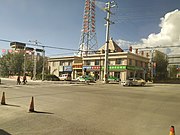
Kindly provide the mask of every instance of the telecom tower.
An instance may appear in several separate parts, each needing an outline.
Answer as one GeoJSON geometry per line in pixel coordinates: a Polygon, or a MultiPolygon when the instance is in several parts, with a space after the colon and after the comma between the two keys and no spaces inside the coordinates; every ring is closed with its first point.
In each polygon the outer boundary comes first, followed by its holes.
{"type": "Polygon", "coordinates": [[[83,23],[81,33],[80,42],[79,46],[80,44],[79,50],[80,50],[79,52],[81,56],[90,54],[91,53],[92,53],[98,49],[97,39],[96,35],[95,24],[95,1],[97,0],[86,0],[85,3],[84,13],[83,18],[83,23]]]}

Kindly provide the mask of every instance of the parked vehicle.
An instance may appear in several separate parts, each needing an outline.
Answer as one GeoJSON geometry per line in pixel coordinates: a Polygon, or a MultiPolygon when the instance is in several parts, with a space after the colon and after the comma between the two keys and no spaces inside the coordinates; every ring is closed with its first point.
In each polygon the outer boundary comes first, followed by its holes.
{"type": "Polygon", "coordinates": [[[48,74],[44,76],[44,80],[51,81],[60,81],[59,77],[58,77],[55,75],[48,74]]]}
{"type": "Polygon", "coordinates": [[[141,78],[129,78],[129,79],[121,82],[121,85],[126,86],[144,86],[146,83],[146,81],[141,78]]]}
{"type": "Polygon", "coordinates": [[[119,82],[119,78],[113,76],[109,76],[108,79],[108,81],[113,82],[119,82]]]}
{"type": "Polygon", "coordinates": [[[71,75],[69,74],[63,74],[58,78],[62,81],[71,81],[71,75]]]}
{"type": "Polygon", "coordinates": [[[84,76],[80,76],[76,78],[77,81],[84,82],[95,82],[95,78],[89,75],[82,75],[84,76]]]}

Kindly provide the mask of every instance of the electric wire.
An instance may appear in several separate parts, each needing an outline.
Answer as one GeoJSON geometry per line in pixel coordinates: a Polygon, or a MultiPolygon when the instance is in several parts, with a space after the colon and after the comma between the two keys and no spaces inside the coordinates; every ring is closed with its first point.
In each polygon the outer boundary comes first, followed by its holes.
{"type": "MultiPolygon", "coordinates": [[[[33,46],[44,47],[54,49],[66,50],[71,51],[78,51],[78,49],[72,49],[68,48],[58,47],[48,45],[36,44],[30,43],[22,42],[20,43],[25,43],[27,45],[33,46]]],[[[17,41],[13,41],[4,39],[0,39],[0,41],[5,42],[12,43],[10,42],[15,42],[17,41]]]]}

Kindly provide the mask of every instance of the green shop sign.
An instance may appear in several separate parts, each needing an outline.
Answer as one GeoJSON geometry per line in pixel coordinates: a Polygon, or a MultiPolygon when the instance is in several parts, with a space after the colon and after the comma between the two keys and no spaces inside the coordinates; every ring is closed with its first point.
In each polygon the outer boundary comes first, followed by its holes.
{"type": "MultiPolygon", "coordinates": [[[[122,66],[118,65],[120,66],[116,65],[110,65],[108,69],[109,69],[109,71],[115,70],[118,71],[125,70],[126,68],[126,66],[122,66]]],[[[102,67],[102,71],[104,68],[105,67],[102,67]]]]}
{"type": "Polygon", "coordinates": [[[131,66],[127,66],[127,70],[145,70],[141,67],[131,66]]]}
{"type": "MultiPolygon", "coordinates": [[[[109,65],[109,69],[108,67],[109,71],[118,71],[127,70],[125,69],[130,70],[143,70],[143,68],[141,67],[132,66],[128,66],[122,65],[124,66],[120,65],[109,65]]],[[[104,66],[103,67],[102,65],[101,70],[104,70],[104,66]]]]}

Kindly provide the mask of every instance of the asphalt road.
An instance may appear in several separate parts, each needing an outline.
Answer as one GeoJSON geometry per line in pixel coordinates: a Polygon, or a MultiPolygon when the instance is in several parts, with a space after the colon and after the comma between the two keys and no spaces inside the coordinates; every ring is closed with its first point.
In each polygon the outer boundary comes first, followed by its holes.
{"type": "Polygon", "coordinates": [[[44,82],[30,82],[26,85],[16,85],[14,81],[2,80],[3,84],[0,85],[0,92],[2,98],[2,92],[5,92],[7,105],[0,105],[0,135],[10,135],[8,134],[17,135],[157,135],[169,135],[169,130],[171,125],[175,126],[175,130],[176,134],[180,134],[180,85],[176,84],[150,84],[144,87],[124,87],[117,84],[92,84],[88,85],[84,84],[68,84],[44,82]],[[35,109],[36,113],[28,113],[32,95],[35,100],[35,109]]]}

